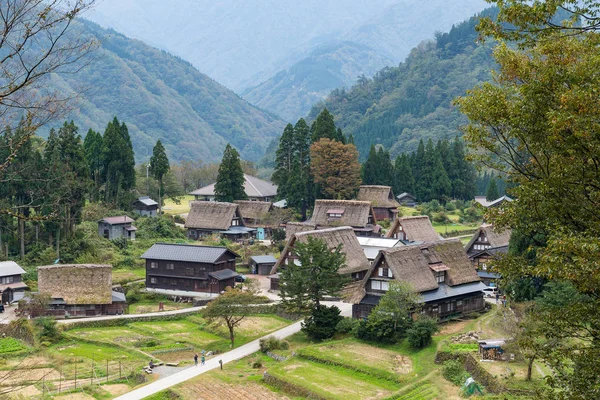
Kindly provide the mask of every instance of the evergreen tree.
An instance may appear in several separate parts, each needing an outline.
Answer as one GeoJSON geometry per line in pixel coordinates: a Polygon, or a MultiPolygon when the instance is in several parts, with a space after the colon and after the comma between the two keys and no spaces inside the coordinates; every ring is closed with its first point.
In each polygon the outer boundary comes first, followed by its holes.
{"type": "Polygon", "coordinates": [[[363,164],[361,168],[361,173],[362,179],[364,184],[370,185],[374,184],[378,179],[378,156],[377,151],[373,143],[370,148],[369,155],[367,159],[363,164]]]}
{"type": "Polygon", "coordinates": [[[425,181],[424,183],[423,175],[425,168],[425,148],[423,140],[421,139],[418,146],[417,150],[412,158],[412,174],[415,180],[414,195],[421,201],[428,201],[425,199],[427,188],[425,181]]]}
{"type": "Polygon", "coordinates": [[[134,154],[127,127],[124,123],[120,125],[116,116],[107,126],[103,138],[103,181],[105,184],[105,201],[116,207],[129,208],[132,198],[130,191],[135,187],[135,165],[134,154]]]}
{"type": "Polygon", "coordinates": [[[394,182],[394,194],[400,194],[406,192],[414,195],[415,191],[414,192],[415,181],[412,172],[409,156],[402,154],[395,159],[394,174],[395,179],[394,182]]]}
{"type": "Polygon", "coordinates": [[[169,161],[164,148],[160,140],[159,139],[153,149],[153,154],[150,160],[150,172],[155,179],[159,181],[159,214],[162,214],[162,198],[164,191],[163,178],[170,168],[169,161]]]}
{"type": "Polygon", "coordinates": [[[247,196],[244,189],[244,174],[241,165],[239,154],[236,149],[227,143],[220,166],[215,187],[215,197],[217,201],[228,202],[232,202],[235,200],[246,200],[247,196]]]}
{"type": "Polygon", "coordinates": [[[456,137],[451,144],[451,163],[445,165],[445,167],[452,184],[452,193],[453,197],[464,200],[470,200],[476,195],[476,172],[474,167],[466,158],[463,141],[457,137],[456,137]]]}
{"type": "Polygon", "coordinates": [[[493,201],[499,198],[500,197],[496,181],[496,178],[492,178],[488,186],[486,193],[486,200],[489,201],[493,201]]]}
{"type": "Polygon", "coordinates": [[[381,146],[376,147],[372,144],[368,158],[365,162],[362,167],[363,184],[372,185],[380,185],[393,186],[394,176],[393,166],[391,162],[389,152],[385,151],[381,146]]]}
{"type": "Polygon", "coordinates": [[[276,153],[275,170],[272,176],[272,181],[278,185],[278,198],[283,199],[287,198],[289,191],[287,185],[290,175],[295,157],[294,128],[291,123],[286,125],[279,142],[279,146],[276,153]]]}
{"type": "Polygon", "coordinates": [[[99,201],[99,194],[101,182],[101,177],[103,165],[103,139],[101,134],[90,129],[87,133],[83,144],[86,158],[90,174],[90,178],[93,183],[93,189],[91,192],[91,199],[95,201],[99,201]]]}
{"type": "Polygon", "coordinates": [[[317,117],[313,123],[311,127],[311,141],[314,143],[321,139],[325,138],[337,141],[343,141],[343,136],[340,131],[337,130],[334,121],[333,115],[325,107],[317,117]]]}

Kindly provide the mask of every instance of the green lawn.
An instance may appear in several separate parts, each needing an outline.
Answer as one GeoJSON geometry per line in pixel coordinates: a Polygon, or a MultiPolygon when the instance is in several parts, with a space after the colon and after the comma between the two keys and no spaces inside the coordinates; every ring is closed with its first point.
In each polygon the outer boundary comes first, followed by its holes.
{"type": "Polygon", "coordinates": [[[129,305],[129,314],[141,314],[159,311],[159,303],[163,303],[164,311],[178,310],[192,307],[192,303],[187,303],[175,302],[168,300],[145,300],[129,305]]]}
{"type": "Polygon", "coordinates": [[[141,279],[145,279],[146,271],[145,267],[141,268],[137,268],[127,269],[124,268],[120,269],[113,269],[112,274],[112,278],[113,284],[124,284],[130,282],[136,281],[141,279]]]}
{"type": "Polygon", "coordinates": [[[169,215],[177,214],[188,213],[190,209],[189,201],[194,200],[194,196],[190,195],[187,195],[180,198],[180,204],[177,204],[170,199],[165,200],[164,205],[162,209],[165,214],[171,214],[169,215]]]}

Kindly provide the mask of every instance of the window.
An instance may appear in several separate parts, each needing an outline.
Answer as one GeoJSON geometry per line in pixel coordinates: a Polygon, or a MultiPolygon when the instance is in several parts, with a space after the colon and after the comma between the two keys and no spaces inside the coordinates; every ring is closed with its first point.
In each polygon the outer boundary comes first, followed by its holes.
{"type": "Polygon", "coordinates": [[[374,217],[370,216],[368,218],[368,224],[372,224],[373,222],[373,218],[374,217]]]}
{"type": "Polygon", "coordinates": [[[387,291],[388,289],[389,291],[389,282],[387,281],[382,281],[381,284],[381,290],[387,291]]]}
{"type": "Polygon", "coordinates": [[[456,306],[458,307],[462,306],[462,300],[461,302],[460,300],[456,302],[456,306]]]}
{"type": "Polygon", "coordinates": [[[481,267],[483,271],[487,271],[487,267],[486,263],[483,263],[482,262],[481,267]]]}
{"type": "Polygon", "coordinates": [[[186,276],[194,276],[194,268],[190,267],[189,267],[187,268],[186,268],[185,272],[186,276]]]}
{"type": "Polygon", "coordinates": [[[12,276],[7,276],[9,277],[4,277],[1,279],[1,283],[4,284],[9,284],[14,282],[14,277],[12,276]]]}
{"type": "Polygon", "coordinates": [[[437,271],[433,274],[435,274],[436,281],[439,285],[439,283],[444,283],[445,281],[445,271],[437,271]]]}
{"type": "Polygon", "coordinates": [[[156,284],[157,282],[157,278],[153,277],[150,278],[150,283],[152,284],[156,284]]]}
{"type": "Polygon", "coordinates": [[[174,264],[172,263],[167,263],[166,268],[168,270],[174,270],[174,264]]]}
{"type": "Polygon", "coordinates": [[[383,277],[387,277],[392,278],[392,273],[390,269],[386,267],[380,267],[382,268],[378,268],[378,276],[383,277]]]}
{"type": "Polygon", "coordinates": [[[329,213],[328,216],[330,218],[341,218],[342,216],[342,214],[340,213],[329,213]]]}
{"type": "Polygon", "coordinates": [[[233,220],[232,218],[231,226],[239,226],[240,224],[240,222],[238,218],[234,218],[233,220]]]}
{"type": "Polygon", "coordinates": [[[371,283],[371,288],[374,290],[381,290],[385,291],[389,290],[389,282],[387,281],[372,280],[371,283]]]}
{"type": "Polygon", "coordinates": [[[154,269],[158,268],[158,262],[153,261],[151,263],[150,261],[150,266],[153,270],[154,269]]]}

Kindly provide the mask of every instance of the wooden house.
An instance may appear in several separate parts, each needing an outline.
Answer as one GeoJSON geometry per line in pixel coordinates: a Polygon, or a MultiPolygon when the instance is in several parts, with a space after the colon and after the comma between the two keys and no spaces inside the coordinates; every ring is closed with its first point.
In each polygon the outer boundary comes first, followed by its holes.
{"type": "Polygon", "coordinates": [[[24,297],[25,291],[28,287],[23,281],[23,275],[25,272],[18,264],[13,261],[4,261],[0,263],[0,291],[2,304],[8,304],[19,301],[24,297]]]}
{"type": "Polygon", "coordinates": [[[108,217],[104,218],[98,222],[98,235],[110,240],[118,239],[123,237],[129,240],[135,240],[136,232],[137,228],[132,225],[134,221],[131,217],[125,216],[108,217]]]}
{"type": "Polygon", "coordinates": [[[64,265],[52,265],[38,267],[38,293],[43,294],[49,294],[51,300],[47,314],[58,317],[77,317],[124,314],[126,304],[125,294],[112,291],[112,265],[86,264],[66,264],[64,265]]]}
{"type": "Polygon", "coordinates": [[[201,246],[191,245],[156,243],[140,257],[145,260],[146,268],[146,288],[150,291],[155,291],[160,293],[194,297],[194,292],[217,295],[228,287],[234,287],[236,275],[235,266],[238,255],[224,247],[201,246]]]}
{"type": "Polygon", "coordinates": [[[415,207],[417,203],[416,201],[416,197],[410,193],[404,192],[396,197],[397,201],[403,206],[411,207],[415,207]]]}
{"type": "Polygon", "coordinates": [[[342,274],[350,274],[354,280],[359,280],[363,278],[370,265],[351,227],[338,227],[312,231],[300,232],[293,234],[287,243],[279,258],[271,270],[270,274],[276,274],[280,268],[284,268],[293,264],[297,261],[294,255],[294,248],[297,242],[304,243],[308,242],[308,237],[316,238],[324,241],[331,251],[341,245],[341,250],[346,256],[346,265],[338,271],[342,274]]]}
{"type": "Polygon", "coordinates": [[[316,200],[311,219],[305,223],[314,226],[318,229],[343,226],[351,226],[357,236],[381,236],[380,231],[375,214],[370,202],[366,201],[346,200],[316,200]]]}
{"type": "Polygon", "coordinates": [[[272,269],[276,263],[277,259],[271,255],[258,255],[256,256],[251,256],[249,260],[249,265],[251,273],[261,275],[269,275],[272,269]]]}
{"type": "Polygon", "coordinates": [[[254,201],[246,200],[244,201],[234,201],[238,206],[238,210],[243,220],[246,227],[255,228],[256,230],[256,238],[259,240],[264,240],[271,237],[272,229],[279,228],[279,222],[274,223],[269,217],[270,213],[273,209],[273,202],[254,201]]]}
{"type": "Polygon", "coordinates": [[[308,222],[288,222],[285,227],[286,237],[286,242],[296,233],[318,230],[317,226],[308,222]]]}
{"type": "Polygon", "coordinates": [[[476,231],[469,242],[465,247],[467,253],[470,257],[484,250],[487,250],[491,248],[502,247],[508,247],[510,238],[511,232],[509,229],[498,231],[497,232],[491,224],[483,224],[476,231]]]}
{"type": "Polygon", "coordinates": [[[157,202],[152,199],[148,196],[142,196],[132,203],[132,207],[134,212],[141,216],[153,217],[157,216],[159,206],[157,202]]]}
{"type": "Polygon", "coordinates": [[[225,236],[233,240],[248,238],[253,236],[257,229],[246,227],[243,219],[239,211],[238,205],[234,203],[199,201],[191,201],[191,207],[185,225],[189,239],[200,239],[206,236],[217,234],[225,236]]]}
{"type": "Polygon", "coordinates": [[[363,201],[367,201],[371,202],[375,216],[378,220],[382,220],[386,219],[390,221],[394,221],[397,219],[399,203],[395,199],[391,186],[369,185],[361,185],[356,200],[363,201]]]}
{"type": "Polygon", "coordinates": [[[384,237],[399,239],[406,243],[417,242],[432,242],[439,241],[441,238],[439,234],[434,229],[428,216],[399,217],[392,225],[384,237]]]}
{"type": "MultiPolygon", "coordinates": [[[[270,182],[245,174],[244,175],[244,189],[249,201],[255,201],[272,202],[277,195],[277,186],[270,182]]],[[[202,201],[215,201],[215,183],[211,184],[188,193],[195,196],[195,200],[202,201]]]]}
{"type": "Polygon", "coordinates": [[[395,280],[406,283],[420,295],[424,304],[423,312],[433,317],[442,319],[461,314],[482,310],[485,306],[482,290],[486,287],[480,280],[466,255],[460,241],[454,240],[416,245],[418,244],[381,250],[357,290],[352,297],[354,318],[366,318],[389,288],[390,282],[395,280]]]}

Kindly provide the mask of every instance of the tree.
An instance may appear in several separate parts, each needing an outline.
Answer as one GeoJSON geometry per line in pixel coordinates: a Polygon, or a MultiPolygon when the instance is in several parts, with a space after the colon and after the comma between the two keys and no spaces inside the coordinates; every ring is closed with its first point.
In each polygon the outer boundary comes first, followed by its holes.
{"type": "Polygon", "coordinates": [[[294,131],[292,124],[287,124],[279,141],[279,146],[276,153],[275,166],[275,170],[272,176],[272,181],[279,186],[277,192],[278,198],[284,199],[289,195],[288,186],[288,181],[290,178],[293,164],[295,160],[294,131]]]}
{"type": "Polygon", "coordinates": [[[408,342],[413,348],[423,348],[430,344],[433,334],[439,330],[438,325],[436,320],[432,318],[425,316],[419,316],[413,323],[411,327],[406,331],[408,342]]]}
{"type": "MultiPolygon", "coordinates": [[[[469,146],[474,148],[473,157],[481,164],[498,171],[514,186],[511,192],[517,199],[498,210],[488,210],[488,219],[499,228],[510,227],[525,233],[547,232],[546,245],[536,250],[536,262],[527,262],[525,258],[511,255],[496,262],[496,267],[505,279],[516,280],[523,276],[533,276],[551,280],[563,280],[571,283],[578,293],[587,296],[587,301],[569,305],[566,309],[546,315],[547,321],[541,331],[547,337],[559,337],[565,340],[540,356],[553,372],[548,382],[555,398],[583,399],[600,397],[600,367],[594,360],[600,356],[600,299],[597,294],[600,277],[600,213],[600,172],[596,167],[600,162],[598,127],[594,121],[600,113],[600,105],[591,100],[600,89],[597,73],[600,34],[592,31],[575,36],[546,31],[541,38],[522,50],[500,43],[494,52],[499,68],[494,82],[481,85],[469,92],[468,96],[457,100],[460,109],[470,120],[465,137],[469,146]]],[[[501,8],[501,16],[512,12],[526,16],[529,22],[537,17],[537,11],[556,6],[564,2],[536,3],[534,9],[513,7],[512,2],[501,8]]]]}
{"type": "Polygon", "coordinates": [[[85,153],[85,157],[87,161],[90,174],[90,178],[93,183],[93,189],[91,195],[92,200],[97,201],[100,199],[100,193],[101,177],[103,165],[103,139],[101,134],[90,129],[89,129],[85,137],[83,144],[85,153]]]}
{"type": "Polygon", "coordinates": [[[96,43],[90,41],[89,36],[76,34],[73,23],[76,17],[93,5],[94,0],[77,0],[73,1],[61,0],[5,0],[0,5],[0,48],[2,55],[0,59],[0,74],[2,78],[0,86],[0,125],[3,129],[14,126],[15,122],[21,120],[19,124],[24,130],[24,135],[14,142],[0,161],[0,182],[4,181],[4,172],[20,150],[31,138],[39,127],[60,115],[74,96],[62,96],[47,89],[46,80],[53,73],[57,74],[75,72],[85,64],[85,56],[96,47],[96,43]]]}
{"type": "Polygon", "coordinates": [[[378,304],[373,310],[371,314],[378,315],[385,315],[390,317],[392,321],[392,328],[394,332],[404,332],[412,323],[411,313],[418,311],[421,300],[419,295],[413,291],[409,285],[403,282],[391,281],[388,290],[381,298],[378,304]]]}
{"type": "Polygon", "coordinates": [[[331,199],[349,199],[353,198],[361,183],[360,172],[360,165],[358,161],[358,153],[355,146],[350,144],[344,144],[328,139],[323,139],[311,145],[311,170],[315,183],[319,185],[324,196],[331,199]]]}
{"type": "Polygon", "coordinates": [[[394,174],[395,180],[393,185],[394,187],[394,193],[398,194],[398,195],[405,192],[413,194],[415,193],[414,191],[415,181],[413,176],[409,158],[406,154],[402,154],[396,158],[394,168],[394,174]]]}
{"type": "Polygon", "coordinates": [[[339,246],[333,250],[328,248],[327,244],[322,240],[308,236],[307,243],[296,242],[293,253],[298,262],[284,268],[280,274],[280,294],[283,304],[287,309],[299,312],[307,312],[318,308],[325,296],[339,296],[340,291],[348,281],[349,277],[340,274],[339,269],[345,266],[345,255],[339,246]]]}
{"type": "Polygon", "coordinates": [[[326,108],[324,108],[313,123],[311,127],[311,139],[312,143],[318,142],[320,140],[326,138],[331,140],[338,141],[344,143],[345,139],[340,129],[339,132],[336,128],[333,116],[326,108]]]}
{"type": "Polygon", "coordinates": [[[486,191],[486,200],[488,201],[492,201],[496,200],[500,197],[499,194],[495,178],[491,178],[490,182],[486,191]]]}
{"type": "Polygon", "coordinates": [[[209,303],[203,312],[203,316],[213,322],[223,324],[227,327],[232,348],[233,348],[235,339],[234,330],[246,317],[256,311],[253,305],[259,303],[259,298],[253,292],[245,291],[241,289],[233,288],[228,287],[221,295],[209,303]]]}
{"type": "Polygon", "coordinates": [[[372,185],[392,185],[394,178],[393,166],[390,159],[390,154],[380,146],[377,147],[372,145],[368,158],[362,166],[362,178],[363,184],[372,185]]]}
{"type": "Polygon", "coordinates": [[[324,305],[319,305],[312,310],[310,314],[301,324],[302,328],[300,329],[310,338],[316,340],[322,340],[332,338],[336,332],[337,325],[343,318],[340,314],[341,312],[339,308],[335,306],[328,307],[324,305]]]}
{"type": "Polygon", "coordinates": [[[170,168],[169,161],[164,148],[160,140],[159,139],[153,149],[153,154],[150,160],[150,172],[155,179],[159,181],[159,214],[162,214],[162,197],[164,190],[163,182],[163,178],[170,168]]]}
{"type": "Polygon", "coordinates": [[[248,198],[244,189],[245,180],[243,171],[241,167],[239,154],[236,149],[229,144],[227,144],[223,156],[215,185],[215,197],[217,201],[228,202],[232,202],[235,200],[245,200],[248,198]]]}
{"type": "Polygon", "coordinates": [[[105,186],[105,201],[111,204],[115,207],[125,208],[129,208],[132,198],[130,192],[135,186],[135,162],[133,149],[126,123],[119,123],[117,117],[114,117],[113,121],[109,122],[103,136],[103,170],[102,175],[105,186]]]}

